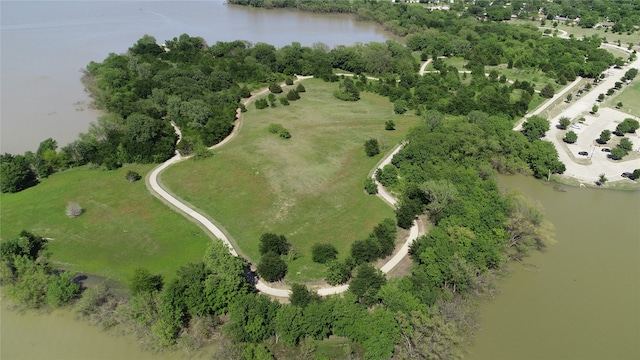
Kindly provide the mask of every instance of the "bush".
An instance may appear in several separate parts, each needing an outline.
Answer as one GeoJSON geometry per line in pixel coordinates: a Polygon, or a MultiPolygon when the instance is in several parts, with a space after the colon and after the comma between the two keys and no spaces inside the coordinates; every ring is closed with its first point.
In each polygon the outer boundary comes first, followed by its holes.
{"type": "Polygon", "coordinates": [[[263,98],[261,99],[257,99],[255,102],[255,108],[259,110],[267,108],[269,105],[267,99],[263,98]]]}
{"type": "Polygon", "coordinates": [[[377,194],[377,185],[373,179],[374,178],[368,177],[367,177],[365,181],[365,185],[364,187],[366,192],[371,195],[373,194],[377,194]]]}
{"type": "Polygon", "coordinates": [[[292,101],[294,101],[300,99],[300,97],[298,91],[292,89],[291,91],[290,89],[286,96],[287,100],[292,101]]]}
{"type": "Polygon", "coordinates": [[[568,131],[565,135],[564,141],[571,144],[575,143],[577,141],[578,137],[576,133],[572,131],[568,131]]]}
{"type": "Polygon", "coordinates": [[[126,175],[126,178],[129,182],[133,182],[137,181],[141,179],[141,177],[137,172],[133,171],[128,171],[126,175]]]}
{"type": "Polygon", "coordinates": [[[286,96],[281,96],[279,99],[280,103],[284,106],[286,106],[290,105],[289,101],[286,96]]]}
{"type": "Polygon", "coordinates": [[[347,258],[344,262],[337,261],[333,261],[329,263],[327,267],[325,279],[327,283],[333,286],[346,283],[351,277],[351,273],[354,266],[354,262],[351,258],[347,258]]]}
{"type": "Polygon", "coordinates": [[[301,93],[306,92],[306,88],[301,84],[303,83],[299,83],[296,88],[296,92],[301,93]]]}
{"type": "Polygon", "coordinates": [[[596,141],[600,144],[606,144],[611,138],[611,131],[606,129],[601,132],[600,136],[596,141]]]}
{"type": "Polygon", "coordinates": [[[136,268],[132,277],[129,284],[129,288],[132,295],[136,295],[142,293],[150,293],[154,291],[160,291],[163,286],[163,280],[161,275],[152,275],[147,269],[141,268],[136,268]]]}
{"type": "Polygon", "coordinates": [[[68,202],[66,209],[66,215],[70,218],[75,218],[79,216],[83,213],[83,209],[82,208],[78,203],[74,202],[68,202]]]}
{"type": "Polygon", "coordinates": [[[394,104],[394,113],[399,114],[404,114],[407,110],[407,102],[404,100],[400,99],[395,101],[394,104]]]}
{"type": "Polygon", "coordinates": [[[622,138],[617,146],[627,152],[632,151],[633,144],[629,139],[625,137],[626,138],[622,138]]]}
{"type": "Polygon", "coordinates": [[[268,126],[267,130],[272,133],[274,134],[278,134],[281,138],[287,139],[291,138],[291,133],[280,124],[277,124],[273,123],[268,126]]]}
{"type": "Polygon", "coordinates": [[[324,264],[337,258],[338,253],[337,249],[333,245],[326,243],[317,243],[312,246],[312,259],[314,262],[324,264]]]}
{"type": "Polygon", "coordinates": [[[51,276],[50,281],[47,287],[47,303],[54,307],[60,307],[66,305],[73,299],[80,295],[81,289],[80,284],[73,282],[74,275],[68,272],[64,272],[57,276],[51,276]]]}
{"type": "Polygon", "coordinates": [[[562,130],[566,129],[570,126],[571,122],[571,120],[567,117],[561,117],[559,121],[559,124],[562,130]]]}
{"type": "Polygon", "coordinates": [[[365,152],[367,156],[372,157],[379,154],[380,153],[379,144],[377,139],[372,138],[372,139],[367,140],[364,145],[365,152]]]}
{"type": "Polygon", "coordinates": [[[285,84],[288,85],[293,85],[294,83],[293,79],[289,78],[286,78],[285,80],[285,84]]]}

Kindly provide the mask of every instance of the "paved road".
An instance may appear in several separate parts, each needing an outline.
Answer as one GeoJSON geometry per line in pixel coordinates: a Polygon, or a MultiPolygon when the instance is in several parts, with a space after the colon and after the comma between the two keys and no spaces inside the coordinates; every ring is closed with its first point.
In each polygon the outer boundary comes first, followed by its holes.
{"type": "MultiPolygon", "coordinates": [[[[217,238],[223,242],[234,256],[239,255],[221,228],[214,224],[203,215],[190,207],[179,199],[163,189],[158,180],[158,176],[168,167],[187,158],[177,152],[174,156],[157,167],[149,174],[147,183],[149,191],[183,213],[201,224],[217,238]]],[[[392,269],[407,255],[409,246],[420,234],[418,225],[416,221],[410,230],[410,234],[405,242],[398,251],[381,269],[385,274],[392,269]]],[[[278,297],[289,297],[291,291],[287,289],[280,289],[271,287],[259,280],[255,287],[262,293],[278,297]]],[[[221,142],[211,147],[213,149],[220,147],[233,139],[239,131],[242,123],[242,113],[238,110],[237,114],[238,118],[231,134],[221,142]]],[[[348,290],[348,284],[334,287],[328,287],[317,289],[317,293],[322,296],[341,293],[348,290]]],[[[398,201],[380,184],[376,181],[379,191],[378,195],[392,206],[398,201]]],[[[390,163],[392,158],[403,146],[399,145],[379,163],[378,168],[390,163]]],[[[268,92],[268,89],[264,89],[254,94],[248,99],[243,102],[246,107],[258,97],[268,92]]],[[[180,141],[181,135],[179,128],[173,124],[175,129],[180,141]]],[[[296,82],[309,78],[310,76],[297,78],[296,82]]]]}

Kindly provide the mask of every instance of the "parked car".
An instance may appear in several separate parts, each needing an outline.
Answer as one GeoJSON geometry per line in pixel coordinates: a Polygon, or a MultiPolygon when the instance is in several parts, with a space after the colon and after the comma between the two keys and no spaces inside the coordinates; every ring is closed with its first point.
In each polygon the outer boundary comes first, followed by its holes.
{"type": "Polygon", "coordinates": [[[579,152],[578,153],[578,154],[583,156],[587,156],[589,155],[587,151],[581,151],[579,152]]]}
{"type": "Polygon", "coordinates": [[[602,148],[601,150],[602,152],[606,152],[610,153],[611,151],[611,149],[609,148],[602,148]]]}
{"type": "Polygon", "coordinates": [[[634,175],[630,172],[624,172],[620,175],[623,177],[626,178],[630,178],[634,175]]]}

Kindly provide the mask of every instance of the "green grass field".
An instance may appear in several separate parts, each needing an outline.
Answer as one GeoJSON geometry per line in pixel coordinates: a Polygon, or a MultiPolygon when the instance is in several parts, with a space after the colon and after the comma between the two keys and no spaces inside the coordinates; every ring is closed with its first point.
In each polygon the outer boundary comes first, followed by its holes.
{"type": "Polygon", "coordinates": [[[285,235],[300,257],[290,262],[288,280],[297,281],[310,281],[323,279],[324,266],[312,263],[310,249],[314,243],[325,242],[335,244],[342,259],[348,254],[352,242],[365,237],[381,219],[394,216],[393,209],[375,196],[366,195],[363,190],[364,179],[384,154],[369,159],[365,154],[362,146],[368,138],[377,138],[384,146],[383,153],[391,150],[419,120],[416,116],[402,116],[393,114],[391,104],[384,98],[368,93],[361,93],[362,100],[355,102],[345,102],[335,99],[332,94],[338,84],[313,79],[303,82],[308,92],[301,94],[303,98],[286,106],[258,110],[251,104],[243,117],[242,127],[236,138],[207,159],[185,161],[168,168],[162,175],[162,180],[174,193],[203,211],[225,227],[240,252],[255,264],[259,261],[258,240],[262,233],[271,232],[285,235]],[[270,123],[279,123],[291,132],[292,139],[284,140],[266,130],[270,123]],[[393,119],[396,124],[396,131],[384,131],[385,121],[393,119]]]}
{"type": "Polygon", "coordinates": [[[638,101],[640,98],[640,78],[635,78],[629,86],[624,85],[623,91],[606,103],[613,108],[618,102],[622,102],[624,106],[620,109],[627,113],[631,114],[635,116],[640,116],[640,101],[638,101]]]}
{"type": "Polygon", "coordinates": [[[90,273],[112,278],[119,281],[126,280],[137,266],[146,267],[153,273],[160,273],[166,278],[173,277],[176,269],[187,263],[201,260],[210,239],[199,227],[175,212],[151,195],[145,187],[144,179],[132,184],[125,179],[126,172],[131,169],[143,175],[152,169],[151,165],[130,165],[116,171],[92,170],[85,166],[55,174],[38,185],[15,194],[1,194],[1,239],[15,238],[24,229],[44,237],[52,238],[48,246],[55,266],[60,266],[70,270],[90,273]],[[78,202],[85,211],[80,217],[71,219],[64,215],[67,201],[78,202]]]}

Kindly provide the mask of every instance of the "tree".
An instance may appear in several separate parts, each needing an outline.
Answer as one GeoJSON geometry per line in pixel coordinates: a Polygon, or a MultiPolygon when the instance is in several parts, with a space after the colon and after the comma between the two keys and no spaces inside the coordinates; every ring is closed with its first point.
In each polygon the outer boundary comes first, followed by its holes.
{"type": "Polygon", "coordinates": [[[373,138],[368,140],[367,140],[364,145],[365,152],[367,156],[372,157],[379,154],[380,152],[379,144],[377,139],[373,138]]]}
{"type": "Polygon", "coordinates": [[[618,147],[626,151],[627,152],[632,151],[633,145],[633,144],[628,138],[624,137],[625,138],[622,138],[617,146],[618,147]]]}
{"type": "Polygon", "coordinates": [[[541,138],[550,128],[550,124],[548,120],[542,117],[538,116],[532,116],[523,123],[521,131],[530,142],[541,138]]]}
{"type": "Polygon", "coordinates": [[[285,255],[289,252],[290,245],[284,235],[277,235],[273,233],[265,233],[261,235],[260,240],[259,250],[262,255],[267,253],[272,252],[278,255],[285,255]]]}
{"type": "Polygon", "coordinates": [[[256,109],[261,110],[266,108],[269,106],[268,101],[267,99],[263,98],[259,99],[258,98],[255,102],[255,105],[256,109]]]}
{"type": "Polygon", "coordinates": [[[291,89],[293,90],[289,90],[286,96],[287,100],[292,101],[294,101],[300,99],[300,95],[299,95],[298,91],[291,89]]]}
{"type": "Polygon", "coordinates": [[[296,92],[299,93],[301,93],[306,92],[306,88],[304,87],[302,83],[299,83],[296,88],[296,92]]]}
{"type": "Polygon", "coordinates": [[[279,308],[280,307],[278,303],[270,300],[267,296],[261,295],[246,294],[236,297],[229,308],[230,319],[229,322],[229,331],[235,341],[242,342],[257,343],[262,341],[275,334],[275,325],[274,321],[279,308]]]}
{"type": "Polygon", "coordinates": [[[619,160],[623,158],[623,157],[627,155],[627,151],[619,147],[616,147],[612,149],[610,154],[612,159],[615,160],[619,160]]]}
{"type": "Polygon", "coordinates": [[[290,105],[289,101],[286,96],[282,96],[279,98],[279,102],[284,106],[286,106],[290,105]]]}
{"type": "Polygon", "coordinates": [[[60,307],[67,304],[81,293],[81,288],[79,284],[73,281],[75,275],[69,272],[68,272],[64,272],[58,275],[51,275],[47,288],[47,303],[54,307],[60,307]]]}
{"type": "Polygon", "coordinates": [[[317,243],[312,246],[312,259],[314,262],[324,264],[337,258],[338,251],[332,244],[324,243],[317,243]]]}
{"type": "Polygon", "coordinates": [[[443,179],[441,180],[429,180],[421,184],[419,188],[424,193],[427,200],[428,201],[426,207],[430,215],[434,216],[446,208],[450,204],[456,201],[458,196],[458,191],[454,184],[448,180],[443,179]]]}
{"type": "Polygon", "coordinates": [[[563,130],[568,128],[571,124],[571,120],[567,117],[561,117],[559,121],[560,126],[563,130]]]}
{"type": "Polygon", "coordinates": [[[623,107],[623,103],[621,102],[619,102],[616,104],[616,108],[619,109],[623,107]]]}
{"type": "Polygon", "coordinates": [[[306,285],[302,284],[293,284],[291,287],[291,294],[289,298],[292,306],[306,307],[310,303],[315,301],[319,301],[320,299],[319,295],[315,292],[308,289],[306,285]]]}
{"type": "Polygon", "coordinates": [[[596,141],[600,144],[606,144],[611,138],[611,131],[606,129],[601,132],[600,136],[596,141]]]}
{"type": "Polygon", "coordinates": [[[412,359],[417,358],[439,360],[454,360],[461,359],[463,355],[461,348],[463,340],[452,321],[446,321],[440,314],[429,315],[423,312],[417,311],[413,311],[408,314],[403,313],[399,313],[395,316],[400,329],[402,341],[398,348],[398,359],[412,359]]]}
{"type": "Polygon", "coordinates": [[[23,155],[13,155],[6,153],[0,156],[0,191],[3,193],[15,193],[37,184],[37,179],[35,174],[31,168],[29,163],[23,155]]]}
{"type": "Polygon", "coordinates": [[[404,114],[407,110],[407,103],[406,101],[402,99],[399,99],[394,102],[394,113],[399,114],[404,114]]]}
{"type": "Polygon", "coordinates": [[[349,284],[349,291],[356,295],[358,301],[367,306],[371,306],[379,301],[378,291],[386,282],[385,276],[381,271],[376,269],[371,264],[361,264],[356,270],[356,274],[349,284]]]}
{"type": "Polygon", "coordinates": [[[564,139],[563,140],[568,143],[572,144],[576,142],[578,138],[577,134],[573,131],[568,131],[565,135],[564,139]]]}
{"type": "Polygon", "coordinates": [[[635,169],[632,174],[631,179],[634,180],[640,179],[640,169],[635,169]]]}
{"type": "Polygon", "coordinates": [[[512,257],[519,258],[527,252],[531,247],[540,250],[544,249],[553,242],[552,237],[552,227],[551,223],[544,219],[541,205],[528,198],[518,191],[512,191],[507,194],[509,202],[509,213],[506,228],[505,228],[509,237],[509,247],[515,250],[511,255],[512,257]]]}
{"type": "Polygon", "coordinates": [[[285,262],[281,259],[279,255],[271,251],[263,254],[257,268],[258,274],[264,279],[269,282],[272,282],[282,280],[285,276],[287,272],[287,266],[285,262]]]}
{"type": "Polygon", "coordinates": [[[47,240],[24,230],[22,230],[17,238],[4,240],[0,244],[0,260],[12,265],[16,257],[25,257],[34,261],[40,256],[41,252],[45,249],[47,240]]]}
{"type": "Polygon", "coordinates": [[[377,189],[377,185],[372,177],[368,177],[365,179],[365,183],[364,187],[366,192],[371,195],[376,194],[377,194],[378,190],[377,189]]]}
{"type": "Polygon", "coordinates": [[[602,93],[598,95],[597,101],[600,102],[604,101],[605,97],[605,94],[602,93]]]}
{"type": "Polygon", "coordinates": [[[150,293],[156,291],[160,291],[163,285],[163,281],[162,276],[158,274],[152,275],[147,269],[138,267],[134,271],[133,275],[129,282],[129,288],[132,296],[134,296],[143,293],[150,293]]]}
{"type": "Polygon", "coordinates": [[[286,343],[292,345],[297,345],[300,340],[305,334],[304,327],[303,310],[299,306],[283,305],[278,310],[274,320],[275,324],[275,331],[279,338],[286,343]]]}
{"type": "Polygon", "coordinates": [[[603,172],[599,175],[598,184],[599,186],[604,185],[607,181],[608,180],[603,172]]]}
{"type": "Polygon", "coordinates": [[[555,92],[554,88],[553,87],[550,83],[548,83],[541,89],[540,93],[539,93],[541,97],[547,98],[551,98],[554,96],[555,92]]]}
{"type": "Polygon", "coordinates": [[[626,133],[634,133],[639,127],[640,129],[640,122],[634,119],[630,118],[625,118],[622,122],[618,124],[616,128],[616,132],[618,135],[622,135],[626,133]]]}
{"type": "Polygon", "coordinates": [[[289,86],[294,84],[294,82],[292,78],[288,77],[285,80],[285,84],[289,86]]]}
{"type": "Polygon", "coordinates": [[[353,266],[353,260],[349,258],[342,262],[338,261],[333,261],[327,264],[325,279],[330,285],[334,286],[346,283],[350,279],[353,266]]]}
{"type": "Polygon", "coordinates": [[[568,103],[572,101],[573,96],[570,92],[566,97],[566,102],[568,103]]]}
{"type": "Polygon", "coordinates": [[[594,104],[592,107],[591,113],[594,114],[596,114],[597,113],[599,109],[598,105],[594,104]]]}

